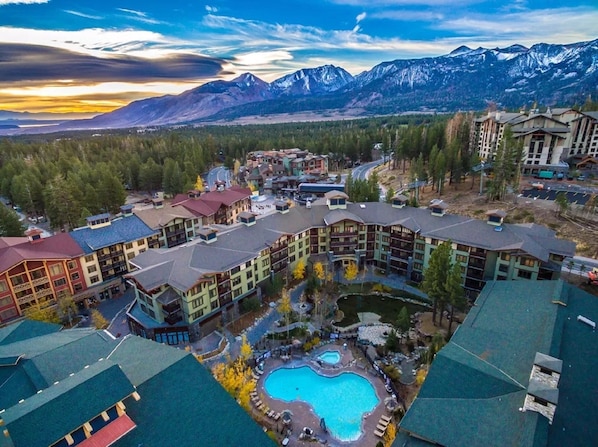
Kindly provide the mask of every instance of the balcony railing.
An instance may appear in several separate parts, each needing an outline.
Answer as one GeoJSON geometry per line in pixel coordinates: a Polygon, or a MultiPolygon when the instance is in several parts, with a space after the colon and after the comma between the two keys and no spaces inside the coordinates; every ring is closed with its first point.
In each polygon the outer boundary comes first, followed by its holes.
{"type": "Polygon", "coordinates": [[[182,321],[182,314],[180,313],[175,313],[177,314],[172,314],[165,317],[165,320],[168,324],[173,325],[177,323],[178,322],[182,321]]]}
{"type": "Polygon", "coordinates": [[[357,245],[357,240],[353,240],[349,241],[331,241],[329,245],[331,246],[329,247],[340,247],[351,246],[356,247],[357,245]]]}

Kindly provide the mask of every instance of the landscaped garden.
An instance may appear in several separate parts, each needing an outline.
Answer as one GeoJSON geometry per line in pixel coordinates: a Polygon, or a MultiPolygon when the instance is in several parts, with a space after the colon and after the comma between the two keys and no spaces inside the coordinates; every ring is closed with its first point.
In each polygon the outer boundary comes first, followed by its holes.
{"type": "Polygon", "coordinates": [[[364,312],[374,313],[380,315],[380,322],[394,324],[402,307],[406,307],[410,316],[417,312],[429,310],[429,303],[421,297],[402,290],[397,290],[389,288],[378,291],[375,289],[380,289],[380,284],[366,283],[357,287],[354,285],[346,287],[343,294],[337,301],[337,305],[339,310],[342,315],[342,320],[336,322],[335,325],[345,327],[360,322],[358,314],[364,312]]]}

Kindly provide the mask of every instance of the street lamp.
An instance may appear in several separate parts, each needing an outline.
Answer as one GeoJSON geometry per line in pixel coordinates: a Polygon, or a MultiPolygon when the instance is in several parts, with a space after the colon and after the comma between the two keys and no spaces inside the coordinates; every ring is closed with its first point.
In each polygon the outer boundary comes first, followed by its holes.
{"type": "Polygon", "coordinates": [[[483,161],[481,161],[480,180],[480,191],[479,195],[481,196],[483,193],[483,184],[484,168],[485,162],[483,161]]]}

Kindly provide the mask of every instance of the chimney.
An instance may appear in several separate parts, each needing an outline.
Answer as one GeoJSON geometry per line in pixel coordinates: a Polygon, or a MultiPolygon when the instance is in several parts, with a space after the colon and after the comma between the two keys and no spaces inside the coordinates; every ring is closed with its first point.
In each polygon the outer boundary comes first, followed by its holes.
{"type": "Polygon", "coordinates": [[[562,369],[562,360],[537,352],[534,361],[523,407],[520,410],[524,412],[529,410],[537,412],[547,418],[550,424],[552,424],[557,405],[558,405],[559,393],[558,385],[562,369]]]}
{"type": "Polygon", "coordinates": [[[162,198],[153,198],[152,201],[154,209],[159,209],[163,208],[164,204],[164,199],[162,198]]]}
{"type": "Polygon", "coordinates": [[[195,199],[199,198],[201,194],[202,193],[198,190],[189,190],[187,194],[188,194],[188,198],[195,199]]]}

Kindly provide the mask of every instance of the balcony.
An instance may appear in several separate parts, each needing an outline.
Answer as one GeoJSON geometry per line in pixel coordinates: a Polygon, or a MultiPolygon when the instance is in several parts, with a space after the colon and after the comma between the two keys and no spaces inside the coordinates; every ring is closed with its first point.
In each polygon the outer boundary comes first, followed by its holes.
{"type": "Polygon", "coordinates": [[[20,305],[22,305],[31,301],[35,299],[35,297],[33,293],[31,293],[18,298],[17,299],[17,303],[20,305]]]}
{"type": "Polygon", "coordinates": [[[354,255],[355,253],[355,249],[345,249],[343,250],[332,250],[333,255],[335,256],[354,255]]]}
{"type": "Polygon", "coordinates": [[[179,312],[181,309],[180,303],[179,299],[174,301],[170,302],[167,304],[162,305],[162,310],[165,315],[168,315],[179,312]]]}
{"type": "Polygon", "coordinates": [[[181,237],[179,236],[185,237],[185,229],[183,226],[182,228],[171,230],[166,230],[165,233],[166,238],[172,238],[172,237],[176,238],[181,237]]]}
{"type": "Polygon", "coordinates": [[[329,247],[341,247],[352,246],[356,248],[357,244],[357,242],[356,240],[352,240],[350,241],[331,241],[329,245],[331,246],[329,247]]]}
{"type": "Polygon", "coordinates": [[[229,291],[222,295],[219,295],[220,307],[222,307],[231,302],[232,302],[232,292],[229,291]]]}
{"type": "Polygon", "coordinates": [[[357,232],[331,232],[330,235],[330,237],[352,237],[357,238],[358,234],[357,232]]]}
{"type": "Polygon", "coordinates": [[[169,325],[173,325],[177,323],[182,321],[183,317],[182,318],[182,313],[178,312],[180,313],[171,314],[165,317],[165,323],[166,321],[169,325]]]}
{"type": "Polygon", "coordinates": [[[53,291],[52,288],[48,288],[37,291],[36,290],[35,295],[38,297],[36,298],[41,298],[46,296],[53,295],[53,291]]]}
{"type": "Polygon", "coordinates": [[[44,276],[44,277],[39,278],[31,280],[31,285],[35,287],[36,286],[45,284],[49,282],[49,278],[44,276]]]}
{"type": "Polygon", "coordinates": [[[275,254],[279,253],[279,252],[288,248],[288,245],[286,244],[280,244],[278,245],[272,246],[270,249],[271,256],[274,257],[275,254]]]}
{"type": "Polygon", "coordinates": [[[484,270],[485,266],[485,262],[481,260],[477,259],[470,258],[468,263],[467,266],[469,268],[473,268],[477,269],[484,270]]]}
{"type": "Polygon", "coordinates": [[[14,285],[13,287],[13,291],[16,293],[27,289],[32,287],[30,283],[29,282],[25,282],[18,285],[14,285]]]}

